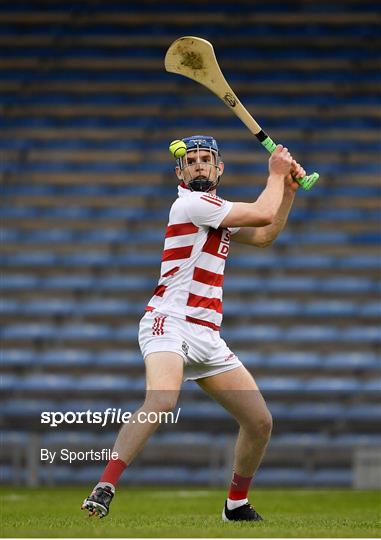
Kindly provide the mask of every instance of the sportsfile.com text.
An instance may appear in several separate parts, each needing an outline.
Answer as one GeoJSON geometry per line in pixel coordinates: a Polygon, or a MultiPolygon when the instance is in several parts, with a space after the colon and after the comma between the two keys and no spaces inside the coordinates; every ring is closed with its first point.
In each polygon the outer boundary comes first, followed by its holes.
{"type": "Polygon", "coordinates": [[[170,411],[162,411],[158,412],[154,411],[147,412],[142,410],[135,414],[129,411],[123,411],[119,408],[108,408],[103,411],[92,411],[89,409],[86,411],[68,411],[64,412],[58,411],[45,411],[41,413],[41,424],[47,424],[51,427],[56,427],[62,424],[98,424],[103,427],[108,423],[113,424],[142,423],[140,424],[151,423],[149,424],[163,423],[168,424],[173,423],[177,423],[180,415],[181,408],[179,407],[176,412],[170,411]]]}

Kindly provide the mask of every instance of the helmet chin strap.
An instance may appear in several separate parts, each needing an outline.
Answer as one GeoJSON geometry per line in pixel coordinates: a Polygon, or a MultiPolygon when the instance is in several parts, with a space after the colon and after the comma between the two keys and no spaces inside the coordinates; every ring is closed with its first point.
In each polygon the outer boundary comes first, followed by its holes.
{"type": "Polygon", "coordinates": [[[208,179],[203,178],[205,177],[197,177],[188,182],[188,186],[191,191],[196,191],[207,192],[211,191],[215,188],[216,188],[220,180],[220,176],[221,175],[217,176],[217,180],[214,182],[212,182],[208,179]]]}

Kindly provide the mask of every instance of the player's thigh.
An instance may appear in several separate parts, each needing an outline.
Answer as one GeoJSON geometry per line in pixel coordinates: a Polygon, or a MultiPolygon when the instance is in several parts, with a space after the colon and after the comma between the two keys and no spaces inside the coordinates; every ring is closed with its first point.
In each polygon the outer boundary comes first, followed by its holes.
{"type": "Polygon", "coordinates": [[[149,354],[145,357],[146,373],[146,386],[147,390],[179,390],[182,384],[184,360],[182,356],[173,352],[168,352],[154,352],[149,354]]]}
{"type": "Polygon", "coordinates": [[[197,380],[201,388],[217,401],[236,418],[240,425],[249,429],[259,429],[263,428],[263,431],[270,429],[272,424],[271,415],[267,407],[264,399],[253,377],[243,365],[234,369],[212,376],[197,380]]]}
{"type": "Polygon", "coordinates": [[[148,354],[145,359],[146,369],[146,395],[145,404],[153,410],[169,411],[173,409],[177,402],[183,378],[183,366],[184,360],[179,354],[171,352],[158,352],[148,354]]]}

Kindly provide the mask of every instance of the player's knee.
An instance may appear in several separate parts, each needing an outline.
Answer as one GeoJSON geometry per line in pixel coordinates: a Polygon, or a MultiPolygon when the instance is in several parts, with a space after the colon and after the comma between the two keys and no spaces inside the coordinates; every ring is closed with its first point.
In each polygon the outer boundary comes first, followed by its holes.
{"type": "Polygon", "coordinates": [[[256,432],[257,430],[257,435],[261,440],[268,441],[270,438],[272,430],[273,424],[271,413],[267,410],[261,416],[258,422],[256,432]]]}
{"type": "Polygon", "coordinates": [[[271,413],[267,409],[258,417],[253,422],[250,427],[250,433],[253,439],[257,441],[261,441],[265,443],[269,441],[271,434],[273,425],[271,413]]]}
{"type": "Polygon", "coordinates": [[[148,394],[145,399],[144,408],[158,413],[163,412],[169,412],[173,411],[176,406],[178,398],[178,392],[164,391],[153,391],[148,394]]]}

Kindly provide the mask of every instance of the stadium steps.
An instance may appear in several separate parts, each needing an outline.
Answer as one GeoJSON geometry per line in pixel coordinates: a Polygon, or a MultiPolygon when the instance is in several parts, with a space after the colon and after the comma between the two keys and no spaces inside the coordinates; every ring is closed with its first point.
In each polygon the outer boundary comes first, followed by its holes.
{"type": "MultiPolygon", "coordinates": [[[[278,374],[276,375],[303,374],[309,377],[323,374],[335,376],[341,375],[350,376],[372,377],[380,373],[381,369],[376,352],[367,352],[363,350],[346,352],[335,352],[327,354],[307,351],[282,351],[270,353],[256,351],[236,350],[238,356],[246,366],[256,374],[265,375],[278,374]]],[[[140,351],[136,349],[111,349],[107,348],[94,351],[83,348],[60,348],[37,350],[14,348],[2,348],[2,363],[4,370],[11,371],[16,368],[18,374],[26,369],[31,373],[42,368],[45,373],[66,372],[69,367],[73,374],[82,372],[90,366],[96,366],[97,371],[104,372],[117,372],[123,377],[127,367],[128,373],[143,374],[143,362],[140,351]]]]}
{"type": "MultiPolygon", "coordinates": [[[[125,298],[117,297],[111,298],[107,295],[92,298],[82,301],[66,297],[53,297],[30,299],[4,298],[0,306],[0,319],[6,323],[13,324],[31,319],[41,322],[48,322],[53,316],[59,320],[66,317],[68,321],[73,317],[91,322],[101,322],[113,324],[121,318],[133,322],[142,315],[144,308],[144,302],[133,302],[127,294],[125,298]]],[[[336,323],[338,316],[344,321],[356,318],[360,323],[377,324],[381,313],[380,304],[374,301],[358,303],[346,300],[335,301],[305,302],[286,300],[269,300],[265,301],[241,302],[236,300],[224,302],[224,312],[226,324],[231,324],[238,317],[243,321],[249,320],[253,323],[272,320],[276,317],[278,323],[296,323],[302,319],[306,323],[327,322],[336,323]]],[[[134,284],[130,283],[130,289],[134,289],[134,284]]]]}
{"type": "MultiPolygon", "coordinates": [[[[79,34],[49,34],[28,32],[25,27],[23,34],[8,34],[0,35],[0,45],[7,47],[16,54],[20,48],[42,47],[44,51],[58,45],[64,49],[78,47],[82,50],[87,47],[91,52],[94,48],[103,47],[112,48],[114,52],[120,49],[134,50],[148,47],[151,51],[157,48],[161,51],[178,37],[178,33],[174,32],[163,35],[150,35],[148,43],[146,34],[127,34],[122,32],[102,33],[86,33],[86,28],[79,34]]],[[[311,53],[320,54],[327,49],[330,56],[344,51],[346,55],[348,50],[357,53],[361,49],[369,49],[369,43],[365,40],[359,40],[357,36],[351,35],[338,35],[334,37],[330,35],[315,35],[313,40],[306,43],[305,36],[295,34],[287,36],[287,43],[285,43],[284,38],[276,34],[257,36],[254,32],[250,35],[236,34],[234,41],[234,47],[245,47],[250,51],[257,50],[270,52],[286,46],[299,48],[302,44],[306,54],[311,53]]],[[[226,38],[215,35],[212,40],[217,50],[223,50],[227,48],[226,38]]],[[[232,48],[230,43],[228,48],[232,48]]]]}
{"type": "MultiPolygon", "coordinates": [[[[194,83],[164,73],[161,60],[168,45],[182,33],[204,33],[197,14],[184,21],[188,7],[165,4],[158,18],[151,1],[129,1],[129,12],[119,13],[117,4],[96,5],[86,12],[71,2],[56,6],[2,2],[0,44],[11,48],[0,56],[0,106],[3,114],[0,149],[5,157],[0,177],[10,189],[1,216],[8,223],[4,235],[7,257],[4,312],[12,339],[5,340],[4,387],[19,392],[5,402],[5,417],[9,425],[25,428],[25,416],[31,421],[39,411],[81,406],[53,389],[78,379],[84,387],[97,388],[110,368],[124,406],[124,389],[132,377],[142,380],[143,367],[136,341],[137,310],[145,304],[158,271],[159,235],[150,237],[137,225],[151,210],[147,197],[155,197],[158,212],[149,225],[162,232],[166,223],[169,188],[167,142],[190,130],[203,112],[208,114],[206,127],[220,140],[226,161],[232,165],[223,178],[226,188],[247,184],[256,188],[244,197],[254,196],[266,176],[266,155],[216,98],[200,87],[196,97],[194,83]],[[30,376],[38,394],[45,376],[52,377],[51,400],[27,399],[16,385],[21,378],[26,384],[30,376]],[[120,188],[159,187],[158,192],[133,198],[130,193],[104,193],[104,185],[120,188]],[[147,152],[158,167],[137,168],[147,152]],[[124,228],[133,226],[139,246],[124,236],[124,228]],[[124,310],[130,313],[126,326],[114,322],[124,310]],[[91,365],[103,375],[91,379],[85,378],[91,365]],[[152,34],[152,17],[163,22],[159,32],[152,34]],[[23,190],[22,185],[33,186],[37,191],[23,190]],[[162,121],[152,127],[151,117],[162,121]],[[79,191],[56,192],[65,187],[79,191]]],[[[238,15],[237,6],[210,0],[209,9],[222,25],[206,29],[228,78],[246,106],[256,114],[275,140],[286,141],[307,166],[321,171],[320,191],[301,193],[288,229],[262,259],[262,252],[249,253],[248,248],[234,246],[228,271],[226,331],[243,335],[241,356],[277,402],[269,404],[281,431],[272,441],[287,453],[273,456],[273,465],[260,470],[259,484],[351,485],[347,445],[367,444],[378,428],[381,414],[375,401],[379,388],[378,337],[374,328],[380,311],[376,301],[378,276],[377,193],[380,172],[376,165],[379,152],[376,35],[379,19],[373,4],[352,0],[315,5],[305,1],[296,9],[291,2],[261,4],[258,12],[246,1],[238,15]],[[309,455],[312,447],[327,444],[319,468],[312,470],[309,460],[295,467],[295,446],[309,455]],[[250,342],[250,331],[261,310],[264,320],[255,331],[260,342],[250,342]],[[302,437],[307,425],[317,436],[302,437]],[[255,24],[241,28],[239,22],[255,19],[255,24]],[[356,389],[362,388],[367,401],[361,401],[356,389]],[[239,314],[241,309],[250,312],[249,320],[239,314]],[[309,403],[304,396],[304,388],[309,389],[309,403]],[[346,435],[354,440],[337,441],[346,435]]],[[[154,466],[134,472],[136,482],[172,482],[175,472],[179,481],[209,483],[210,469],[160,469],[154,466]]],[[[93,481],[96,468],[73,471],[58,467],[56,482],[93,481]]],[[[188,415],[192,421],[208,410],[201,402],[188,415]]],[[[210,418],[205,417],[203,438],[210,429],[210,418]]],[[[11,481],[13,472],[3,464],[5,477],[11,481]]],[[[42,481],[53,481],[44,469],[42,481]]],[[[111,404],[103,400],[96,405],[106,407],[111,404]]]]}
{"type": "MultiPolygon", "coordinates": [[[[2,392],[17,394],[27,397],[40,395],[54,397],[57,393],[70,391],[71,395],[86,398],[89,393],[93,399],[95,394],[100,395],[109,394],[119,401],[127,393],[132,398],[136,393],[139,398],[145,388],[144,376],[130,376],[120,377],[120,375],[85,375],[77,376],[48,373],[37,373],[24,376],[19,376],[8,374],[3,374],[2,392]]],[[[311,376],[307,379],[293,375],[286,376],[258,376],[257,381],[264,395],[270,399],[288,396],[296,400],[316,397],[320,399],[344,396],[353,398],[357,395],[364,400],[371,400],[381,388],[381,378],[362,381],[353,377],[336,377],[332,376],[318,377],[311,376]]],[[[216,405],[208,411],[219,414],[220,406],[216,405]]]]}
{"type": "MultiPolygon", "coordinates": [[[[263,24],[269,24],[285,26],[290,30],[290,25],[301,25],[322,23],[328,26],[340,27],[362,24],[376,25],[380,20],[378,11],[363,11],[359,10],[355,12],[344,11],[340,12],[331,12],[328,20],[325,13],[304,11],[299,13],[279,12],[270,9],[266,12],[253,13],[249,10],[241,15],[224,12],[219,13],[215,11],[204,12],[205,18],[226,26],[234,25],[263,24]]],[[[98,11],[84,13],[76,12],[76,20],[83,27],[99,24],[114,24],[124,26],[150,25],[153,19],[158,23],[183,27],[200,24],[199,14],[191,11],[181,12],[174,12],[171,6],[167,5],[165,10],[159,14],[157,10],[137,12],[133,12],[129,10],[116,12],[98,11]]],[[[64,8],[60,11],[2,10],[2,22],[8,24],[20,24],[26,27],[44,23],[49,24],[69,24],[73,22],[73,14],[70,9],[66,10],[64,8]]]]}
{"type": "MultiPolygon", "coordinates": [[[[88,165],[92,168],[97,164],[116,164],[128,166],[138,165],[147,161],[147,151],[120,151],[100,150],[88,151],[80,150],[60,151],[48,149],[49,150],[32,150],[28,152],[3,151],[4,159],[8,164],[20,162],[20,156],[25,168],[34,168],[54,164],[66,163],[72,167],[76,165],[88,165]]],[[[320,161],[329,161],[332,168],[342,165],[349,166],[353,165],[362,166],[365,170],[370,161],[377,159],[377,151],[371,152],[362,152],[340,155],[336,152],[324,152],[323,157],[321,152],[308,152],[307,159],[315,163],[317,168],[320,161]]],[[[257,164],[264,165],[264,154],[259,152],[248,155],[247,152],[234,152],[224,151],[223,158],[228,165],[234,169],[234,166],[246,164],[253,167],[257,164]]],[[[163,163],[168,165],[170,161],[167,152],[162,150],[149,152],[150,160],[156,163],[163,163]]]]}

